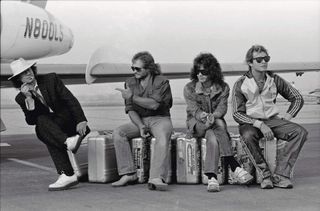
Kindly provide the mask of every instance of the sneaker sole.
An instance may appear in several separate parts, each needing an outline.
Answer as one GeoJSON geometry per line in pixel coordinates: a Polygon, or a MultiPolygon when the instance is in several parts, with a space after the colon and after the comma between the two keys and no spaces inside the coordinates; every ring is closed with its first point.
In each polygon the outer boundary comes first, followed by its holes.
{"type": "Polygon", "coordinates": [[[75,182],[73,182],[65,186],[61,187],[51,188],[49,186],[48,191],[60,191],[69,189],[69,188],[78,184],[80,183],[77,181],[75,182]]]}
{"type": "Polygon", "coordinates": [[[275,184],[274,183],[274,187],[276,187],[286,189],[292,189],[293,187],[292,183],[291,185],[283,186],[275,184]]]}
{"type": "Polygon", "coordinates": [[[275,187],[271,185],[266,185],[268,186],[261,187],[261,189],[273,189],[275,187]]]}
{"type": "Polygon", "coordinates": [[[250,183],[254,180],[254,177],[252,177],[248,180],[243,182],[238,180],[236,181],[241,185],[246,185],[250,183]]]}
{"type": "Polygon", "coordinates": [[[160,184],[156,185],[152,183],[148,183],[148,188],[149,190],[153,190],[166,191],[168,187],[168,185],[166,184],[160,184]]]}
{"type": "Polygon", "coordinates": [[[220,188],[219,187],[215,189],[208,189],[207,187],[207,191],[210,192],[220,192],[220,188]]]}

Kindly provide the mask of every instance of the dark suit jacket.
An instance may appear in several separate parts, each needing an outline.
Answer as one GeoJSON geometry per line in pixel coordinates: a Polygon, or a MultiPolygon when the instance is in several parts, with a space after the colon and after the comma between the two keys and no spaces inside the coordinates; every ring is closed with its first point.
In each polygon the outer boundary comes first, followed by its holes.
{"type": "MultiPolygon", "coordinates": [[[[87,120],[81,107],[79,102],[73,95],[65,86],[59,77],[54,73],[50,73],[48,74],[39,76],[35,76],[40,90],[46,102],[56,116],[63,121],[71,122],[76,125],[80,122],[87,120]]],[[[35,108],[33,111],[29,111],[26,107],[25,102],[25,96],[20,92],[15,99],[22,109],[25,115],[26,122],[30,125],[34,125],[37,124],[37,117],[41,115],[45,115],[50,113],[49,109],[44,105],[35,97],[35,108]]]]}

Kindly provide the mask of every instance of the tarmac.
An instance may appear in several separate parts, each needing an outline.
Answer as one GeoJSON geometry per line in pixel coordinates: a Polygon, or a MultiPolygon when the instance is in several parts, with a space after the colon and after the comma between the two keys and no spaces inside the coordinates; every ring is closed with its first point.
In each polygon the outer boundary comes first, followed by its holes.
{"type": "MultiPolygon", "coordinates": [[[[225,185],[221,186],[221,192],[215,193],[207,193],[205,185],[199,184],[195,185],[175,184],[169,185],[169,190],[164,192],[153,191],[147,190],[147,184],[138,184],[114,189],[110,184],[82,182],[73,188],[65,191],[48,192],[48,185],[54,182],[57,178],[53,164],[45,146],[35,136],[33,127],[26,125],[23,115],[19,108],[1,108],[1,117],[7,126],[7,131],[1,133],[0,196],[0,211],[28,210],[105,210],[115,211],[122,210],[145,211],[160,210],[237,210],[241,211],[248,210],[301,210],[305,211],[312,210],[320,210],[320,126],[320,105],[314,104],[306,104],[294,121],[305,127],[309,131],[308,139],[304,146],[296,163],[293,180],[294,188],[289,190],[276,188],[271,190],[263,190],[257,185],[225,185]]],[[[106,107],[83,107],[93,130],[112,129],[130,120],[125,114],[123,106],[110,106],[106,107]]],[[[182,131],[185,126],[185,105],[175,105],[172,110],[172,120],[175,128],[182,131]]],[[[238,133],[236,125],[229,113],[226,117],[230,132],[238,133]]],[[[287,110],[288,104],[281,105],[281,112],[287,110]]]]}

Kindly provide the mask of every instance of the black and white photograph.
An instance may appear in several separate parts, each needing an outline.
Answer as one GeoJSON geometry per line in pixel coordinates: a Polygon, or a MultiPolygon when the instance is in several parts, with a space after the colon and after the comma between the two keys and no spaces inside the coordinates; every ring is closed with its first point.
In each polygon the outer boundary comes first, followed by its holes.
{"type": "Polygon", "coordinates": [[[320,205],[320,0],[314,0],[84,0],[2,0],[1,5],[1,23],[0,166],[0,211],[106,210],[111,211],[195,211],[249,211],[319,211],[320,205]]]}

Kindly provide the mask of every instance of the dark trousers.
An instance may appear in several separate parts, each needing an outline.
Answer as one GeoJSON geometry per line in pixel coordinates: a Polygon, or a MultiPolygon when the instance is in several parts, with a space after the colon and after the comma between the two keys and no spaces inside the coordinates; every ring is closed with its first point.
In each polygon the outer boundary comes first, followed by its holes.
{"type": "Polygon", "coordinates": [[[63,171],[66,175],[70,176],[74,174],[74,172],[69,159],[67,152],[67,148],[64,143],[68,137],[76,135],[76,125],[74,122],[63,119],[52,113],[46,115],[42,115],[37,118],[37,122],[35,128],[37,137],[46,145],[52,159],[57,170],[58,174],[61,174],[63,171]]]}
{"type": "MultiPolygon", "coordinates": [[[[287,177],[289,177],[300,152],[307,138],[308,131],[301,126],[295,123],[275,117],[264,121],[264,122],[272,131],[277,139],[280,139],[286,141],[286,143],[284,147],[280,149],[277,149],[277,165],[275,170],[275,174],[281,175],[287,177]]],[[[260,130],[248,124],[244,124],[239,126],[240,133],[247,145],[255,160],[257,164],[261,169],[263,173],[264,178],[270,177],[271,173],[269,169],[263,156],[261,148],[259,146],[259,139],[263,137],[263,135],[260,130]]]]}

